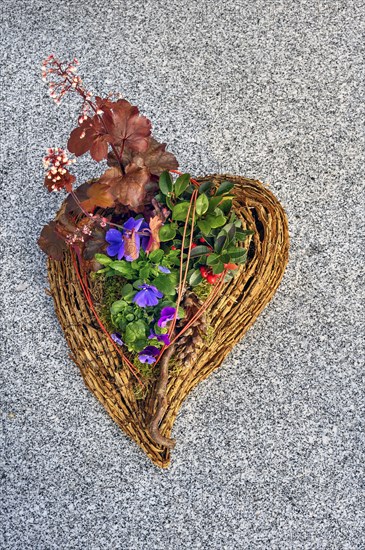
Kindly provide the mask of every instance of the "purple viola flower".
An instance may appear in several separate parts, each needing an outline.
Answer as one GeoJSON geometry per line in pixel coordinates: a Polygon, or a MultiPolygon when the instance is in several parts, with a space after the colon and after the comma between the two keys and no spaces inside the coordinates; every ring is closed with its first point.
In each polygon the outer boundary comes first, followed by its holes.
{"type": "Polygon", "coordinates": [[[124,343],[121,338],[121,334],[119,333],[112,333],[111,336],[112,340],[121,346],[125,344],[124,343]]]}
{"type": "Polygon", "coordinates": [[[145,250],[148,242],[148,237],[141,236],[140,233],[144,228],[148,227],[148,225],[143,218],[135,220],[132,216],[124,223],[122,231],[112,228],[107,231],[105,238],[109,245],[107,248],[107,254],[112,257],[117,255],[118,260],[120,260],[124,257],[128,261],[132,261],[138,258],[141,244],[143,249],[145,250]]]}
{"type": "Polygon", "coordinates": [[[162,266],[158,266],[158,270],[163,273],[168,274],[172,273],[171,272],[167,267],[162,266]]]}
{"type": "Polygon", "coordinates": [[[159,320],[157,321],[158,326],[163,328],[166,327],[166,326],[168,322],[173,320],[174,317],[176,312],[176,308],[172,307],[164,307],[161,311],[159,320]]]}
{"type": "Polygon", "coordinates": [[[139,362],[151,364],[155,362],[156,361],[156,357],[158,356],[160,351],[157,347],[153,346],[146,346],[139,354],[139,362]]]}
{"type": "Polygon", "coordinates": [[[105,238],[109,245],[107,248],[107,254],[112,257],[118,255],[119,260],[123,258],[124,254],[124,245],[123,234],[117,229],[112,228],[107,231],[105,238]]]}
{"type": "Polygon", "coordinates": [[[163,297],[163,293],[158,290],[154,285],[143,284],[138,286],[141,290],[136,293],[133,299],[133,303],[134,302],[141,307],[147,307],[154,306],[158,304],[159,299],[163,297]]]}
{"type": "Polygon", "coordinates": [[[148,338],[151,339],[156,339],[159,341],[164,342],[162,343],[166,346],[170,345],[170,339],[168,334],[156,334],[151,330],[148,338]]]}

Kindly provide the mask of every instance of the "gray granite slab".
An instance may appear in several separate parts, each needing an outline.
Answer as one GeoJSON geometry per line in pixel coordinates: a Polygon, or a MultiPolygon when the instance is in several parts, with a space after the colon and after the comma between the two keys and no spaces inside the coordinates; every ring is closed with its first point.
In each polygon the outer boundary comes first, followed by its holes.
{"type": "MultiPolygon", "coordinates": [[[[324,549],[351,550],[365,548],[364,517],[364,131],[364,8],[360,0],[287,1],[279,0],[170,1],[69,0],[64,2],[4,0],[1,9],[2,84],[1,88],[2,244],[2,294],[1,445],[2,471],[0,547],[11,550],[218,549],[324,549]],[[76,118],[77,102],[71,99],[55,109],[39,76],[40,61],[52,51],[65,58],[78,56],[87,86],[100,93],[119,89],[153,121],[157,137],[167,141],[180,160],[182,169],[198,175],[219,171],[246,175],[268,183],[287,209],[291,235],[291,261],[276,297],[221,369],[195,391],[184,404],[173,432],[178,442],[169,471],[158,471],[119,430],[85,387],[71,360],[48,295],[44,257],[34,244],[42,227],[53,215],[63,197],[48,194],[42,186],[41,160],[45,146],[63,146],[76,118]]],[[[80,180],[94,174],[94,164],[86,158],[77,164],[80,180]]]]}

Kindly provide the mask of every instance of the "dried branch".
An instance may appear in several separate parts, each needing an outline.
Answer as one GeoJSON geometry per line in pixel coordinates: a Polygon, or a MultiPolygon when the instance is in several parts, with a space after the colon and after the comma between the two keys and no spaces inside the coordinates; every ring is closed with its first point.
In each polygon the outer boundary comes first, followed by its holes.
{"type": "Polygon", "coordinates": [[[168,363],[175,349],[175,345],[170,345],[163,354],[160,363],[160,372],[155,393],[156,410],[148,426],[149,433],[154,442],[170,449],[174,448],[176,440],[162,436],[159,430],[159,425],[163,417],[167,407],[167,402],[166,393],[168,378],[168,363]]]}

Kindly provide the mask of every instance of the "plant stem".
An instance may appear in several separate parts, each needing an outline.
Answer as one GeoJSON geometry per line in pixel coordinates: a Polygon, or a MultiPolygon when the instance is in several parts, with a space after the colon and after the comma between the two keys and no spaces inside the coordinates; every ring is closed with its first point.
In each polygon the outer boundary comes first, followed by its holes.
{"type": "MultiPolygon", "coordinates": [[[[70,85],[70,89],[73,89],[83,98],[84,102],[88,103],[94,112],[101,122],[106,132],[108,133],[104,122],[101,116],[97,112],[97,108],[92,101],[86,98],[86,94],[83,88],[77,85],[75,89],[72,86],[72,82],[69,77],[67,73],[63,69],[61,64],[55,60],[55,64],[57,65],[59,72],[60,76],[62,76],[70,85]]],[[[116,147],[111,142],[110,145],[117,160],[119,164],[122,174],[125,175],[125,170],[121,158],[122,154],[119,155],[116,147]]],[[[124,142],[123,140],[122,153],[124,147],[124,142]]]]}

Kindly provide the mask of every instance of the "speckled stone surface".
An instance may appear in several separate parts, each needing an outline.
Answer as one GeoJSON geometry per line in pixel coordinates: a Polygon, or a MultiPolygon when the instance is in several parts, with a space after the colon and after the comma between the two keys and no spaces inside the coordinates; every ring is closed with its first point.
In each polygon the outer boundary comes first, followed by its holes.
{"type": "MultiPolygon", "coordinates": [[[[15,550],[214,549],[320,549],[351,550],[365,548],[364,509],[364,324],[364,244],[364,130],[364,9],[361,0],[285,1],[275,0],[175,1],[87,0],[63,2],[4,0],[1,7],[2,85],[1,89],[2,241],[2,305],[1,462],[0,548],[15,550]],[[41,158],[46,146],[63,145],[76,119],[77,102],[71,99],[56,109],[39,78],[40,61],[52,51],[63,57],[78,56],[87,86],[101,93],[119,89],[153,121],[157,137],[167,141],[180,160],[182,169],[198,175],[214,172],[234,172],[268,182],[287,210],[291,235],[291,261],[276,297],[219,371],[199,387],[184,404],[173,431],[178,442],[169,471],[158,471],[136,446],[121,433],[87,389],[71,360],[48,295],[44,257],[34,244],[43,224],[53,217],[61,198],[43,190],[41,158]]],[[[95,165],[86,158],[77,164],[80,180],[94,174],[95,165]]]]}

